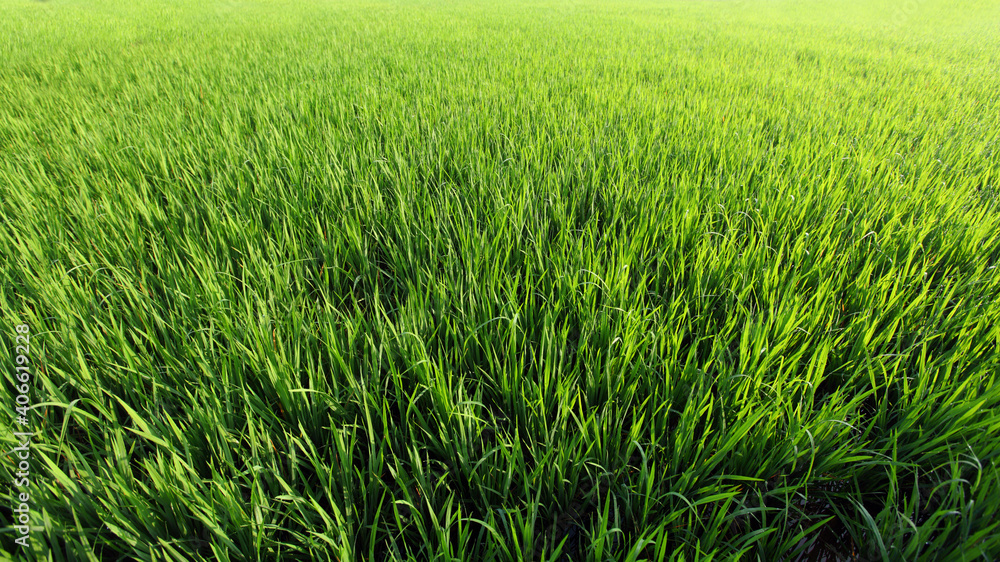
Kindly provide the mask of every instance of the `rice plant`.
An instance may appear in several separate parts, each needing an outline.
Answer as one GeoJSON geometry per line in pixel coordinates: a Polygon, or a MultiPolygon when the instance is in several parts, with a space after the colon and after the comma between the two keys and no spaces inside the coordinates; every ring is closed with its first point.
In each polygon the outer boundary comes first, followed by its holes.
{"type": "Polygon", "coordinates": [[[781,0],[553,0],[494,3],[483,0],[224,0],[130,3],[119,0],[3,0],[0,4],[0,358],[12,416],[18,386],[16,325],[31,327],[30,425],[2,431],[0,552],[26,560],[468,560],[472,561],[859,560],[994,560],[1000,557],[1000,274],[1000,149],[1000,11],[994,2],[781,0]],[[18,538],[17,433],[31,430],[30,525],[27,548],[18,538]]]}

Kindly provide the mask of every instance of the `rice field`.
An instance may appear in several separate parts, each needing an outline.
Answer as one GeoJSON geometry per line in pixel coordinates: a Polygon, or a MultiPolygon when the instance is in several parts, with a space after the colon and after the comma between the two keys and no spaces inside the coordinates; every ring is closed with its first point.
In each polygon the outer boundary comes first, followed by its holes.
{"type": "Polygon", "coordinates": [[[131,3],[120,0],[0,0],[0,358],[11,421],[2,432],[0,558],[61,561],[415,560],[420,561],[997,560],[1000,556],[1000,137],[1000,5],[992,1],[896,0],[558,0],[495,2],[480,0],[221,0],[131,3]],[[27,474],[16,453],[31,450],[27,474]]]}

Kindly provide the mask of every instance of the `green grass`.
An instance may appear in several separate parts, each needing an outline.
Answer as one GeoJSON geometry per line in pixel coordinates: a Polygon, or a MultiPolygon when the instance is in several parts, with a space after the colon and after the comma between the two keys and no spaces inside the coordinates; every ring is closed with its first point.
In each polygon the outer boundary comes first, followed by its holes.
{"type": "MultiPolygon", "coordinates": [[[[781,559],[988,560],[1000,559],[1000,350],[1000,35],[1000,10],[994,2],[782,0],[498,3],[478,2],[122,2],[115,0],[0,0],[0,323],[4,386],[14,388],[14,325],[27,322],[33,333],[32,553],[13,544],[11,487],[2,488],[0,551],[44,560],[777,560],[781,559]]],[[[14,456],[4,455],[0,480],[13,480],[14,456]]],[[[6,428],[0,440],[8,452],[16,441],[6,428]]]]}

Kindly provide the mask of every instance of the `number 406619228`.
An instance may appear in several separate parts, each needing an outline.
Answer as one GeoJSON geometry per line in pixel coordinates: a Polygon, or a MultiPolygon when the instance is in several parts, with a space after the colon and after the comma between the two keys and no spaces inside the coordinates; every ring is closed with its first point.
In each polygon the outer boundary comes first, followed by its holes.
{"type": "Polygon", "coordinates": [[[17,344],[15,350],[17,354],[15,361],[17,364],[17,380],[22,384],[16,387],[18,394],[16,401],[18,405],[17,409],[19,415],[26,415],[27,411],[28,397],[30,374],[29,356],[30,348],[30,329],[28,325],[22,324],[15,327],[17,334],[15,339],[17,344]]]}

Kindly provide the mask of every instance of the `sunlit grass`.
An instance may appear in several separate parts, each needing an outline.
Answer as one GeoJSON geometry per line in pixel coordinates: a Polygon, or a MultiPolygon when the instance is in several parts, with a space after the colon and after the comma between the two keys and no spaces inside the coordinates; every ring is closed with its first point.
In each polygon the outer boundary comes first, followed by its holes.
{"type": "MultiPolygon", "coordinates": [[[[988,2],[917,1],[904,15],[891,0],[858,7],[830,1],[457,3],[224,2],[4,1],[0,6],[0,311],[4,365],[13,365],[13,325],[27,321],[34,332],[35,555],[53,560],[542,560],[795,559],[801,555],[898,560],[989,560],[1000,557],[1000,390],[994,385],[1000,365],[1000,214],[996,196],[1000,164],[1000,11],[988,2]]],[[[13,502],[6,487],[0,501],[6,514],[13,502]]],[[[8,527],[1,548],[16,552],[8,527]]]]}

